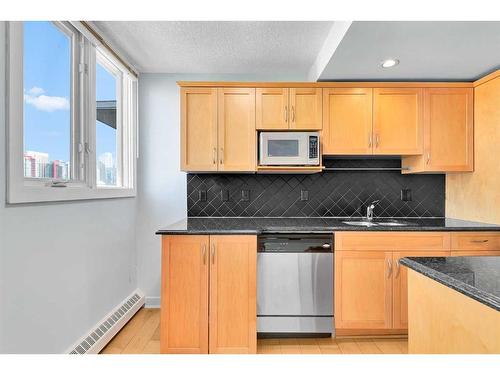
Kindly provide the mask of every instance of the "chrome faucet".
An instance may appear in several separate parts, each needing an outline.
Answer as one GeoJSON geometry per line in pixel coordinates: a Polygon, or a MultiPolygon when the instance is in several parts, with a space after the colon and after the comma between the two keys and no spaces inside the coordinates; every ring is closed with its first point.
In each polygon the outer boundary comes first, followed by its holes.
{"type": "Polygon", "coordinates": [[[366,219],[370,221],[373,220],[373,211],[375,207],[375,205],[381,200],[374,200],[367,208],[366,219]]]}

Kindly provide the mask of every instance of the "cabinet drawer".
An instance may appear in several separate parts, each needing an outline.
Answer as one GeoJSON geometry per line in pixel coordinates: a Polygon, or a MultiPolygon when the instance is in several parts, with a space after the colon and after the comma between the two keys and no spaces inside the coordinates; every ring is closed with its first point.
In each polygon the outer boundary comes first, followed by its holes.
{"type": "Polygon", "coordinates": [[[449,233],[443,232],[335,232],[335,251],[350,250],[365,251],[412,250],[418,251],[439,250],[450,250],[450,238],[449,233]]]}
{"type": "Polygon", "coordinates": [[[493,250],[500,250],[500,232],[460,232],[456,233],[451,233],[451,249],[459,251],[464,250],[486,250],[484,251],[493,250]]]}
{"type": "Polygon", "coordinates": [[[455,251],[451,250],[451,256],[500,256],[500,250],[494,250],[490,251],[484,250],[471,250],[455,251]]]}

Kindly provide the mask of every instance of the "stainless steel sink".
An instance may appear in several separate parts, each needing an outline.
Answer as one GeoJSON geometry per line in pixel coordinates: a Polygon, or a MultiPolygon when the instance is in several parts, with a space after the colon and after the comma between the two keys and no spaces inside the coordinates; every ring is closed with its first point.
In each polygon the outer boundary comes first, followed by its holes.
{"type": "Polygon", "coordinates": [[[372,221],[343,221],[344,224],[355,226],[366,226],[364,227],[378,226],[378,224],[372,221]]]}
{"type": "Polygon", "coordinates": [[[362,226],[366,227],[379,226],[407,226],[410,224],[409,223],[401,221],[394,221],[396,220],[388,221],[378,221],[358,220],[353,220],[349,221],[343,221],[344,224],[355,226],[362,226]]]}
{"type": "Polygon", "coordinates": [[[402,222],[377,222],[377,225],[382,226],[406,226],[409,224],[402,222]]]}

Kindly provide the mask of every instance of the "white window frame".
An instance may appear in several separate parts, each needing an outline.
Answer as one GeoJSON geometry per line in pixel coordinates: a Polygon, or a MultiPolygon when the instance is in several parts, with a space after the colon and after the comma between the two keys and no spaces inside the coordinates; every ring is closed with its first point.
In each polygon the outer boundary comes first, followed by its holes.
{"type": "Polygon", "coordinates": [[[126,67],[103,48],[91,37],[83,32],[78,23],[54,22],[58,28],[70,33],[72,41],[72,58],[73,63],[72,77],[71,117],[72,121],[71,138],[71,179],[63,183],[63,187],[55,185],[52,179],[24,178],[24,137],[23,114],[24,96],[23,85],[23,22],[7,22],[7,111],[6,115],[7,125],[7,203],[20,203],[128,197],[136,197],[137,121],[137,80],[126,67]],[[102,54],[120,75],[120,81],[117,87],[117,102],[121,104],[117,111],[117,126],[121,128],[117,138],[117,159],[121,160],[117,177],[117,186],[109,186],[97,185],[95,135],[96,125],[95,76],[96,53],[102,54]]]}

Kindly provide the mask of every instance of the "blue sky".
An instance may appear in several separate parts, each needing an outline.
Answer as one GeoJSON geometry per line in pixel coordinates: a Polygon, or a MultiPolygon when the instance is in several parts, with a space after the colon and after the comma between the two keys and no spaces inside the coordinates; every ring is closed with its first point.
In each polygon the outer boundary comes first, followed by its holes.
{"type": "MultiPolygon", "coordinates": [[[[70,58],[71,44],[69,38],[50,22],[24,22],[24,91],[25,95],[24,112],[24,136],[25,150],[47,152],[51,160],[56,159],[70,161],[70,111],[69,107],[70,95],[70,58]]],[[[115,80],[112,75],[98,64],[96,72],[97,85],[96,90],[96,100],[116,100],[115,80]]],[[[114,154],[116,149],[115,130],[108,126],[98,122],[97,127],[97,155],[108,150],[114,154]]]]}

